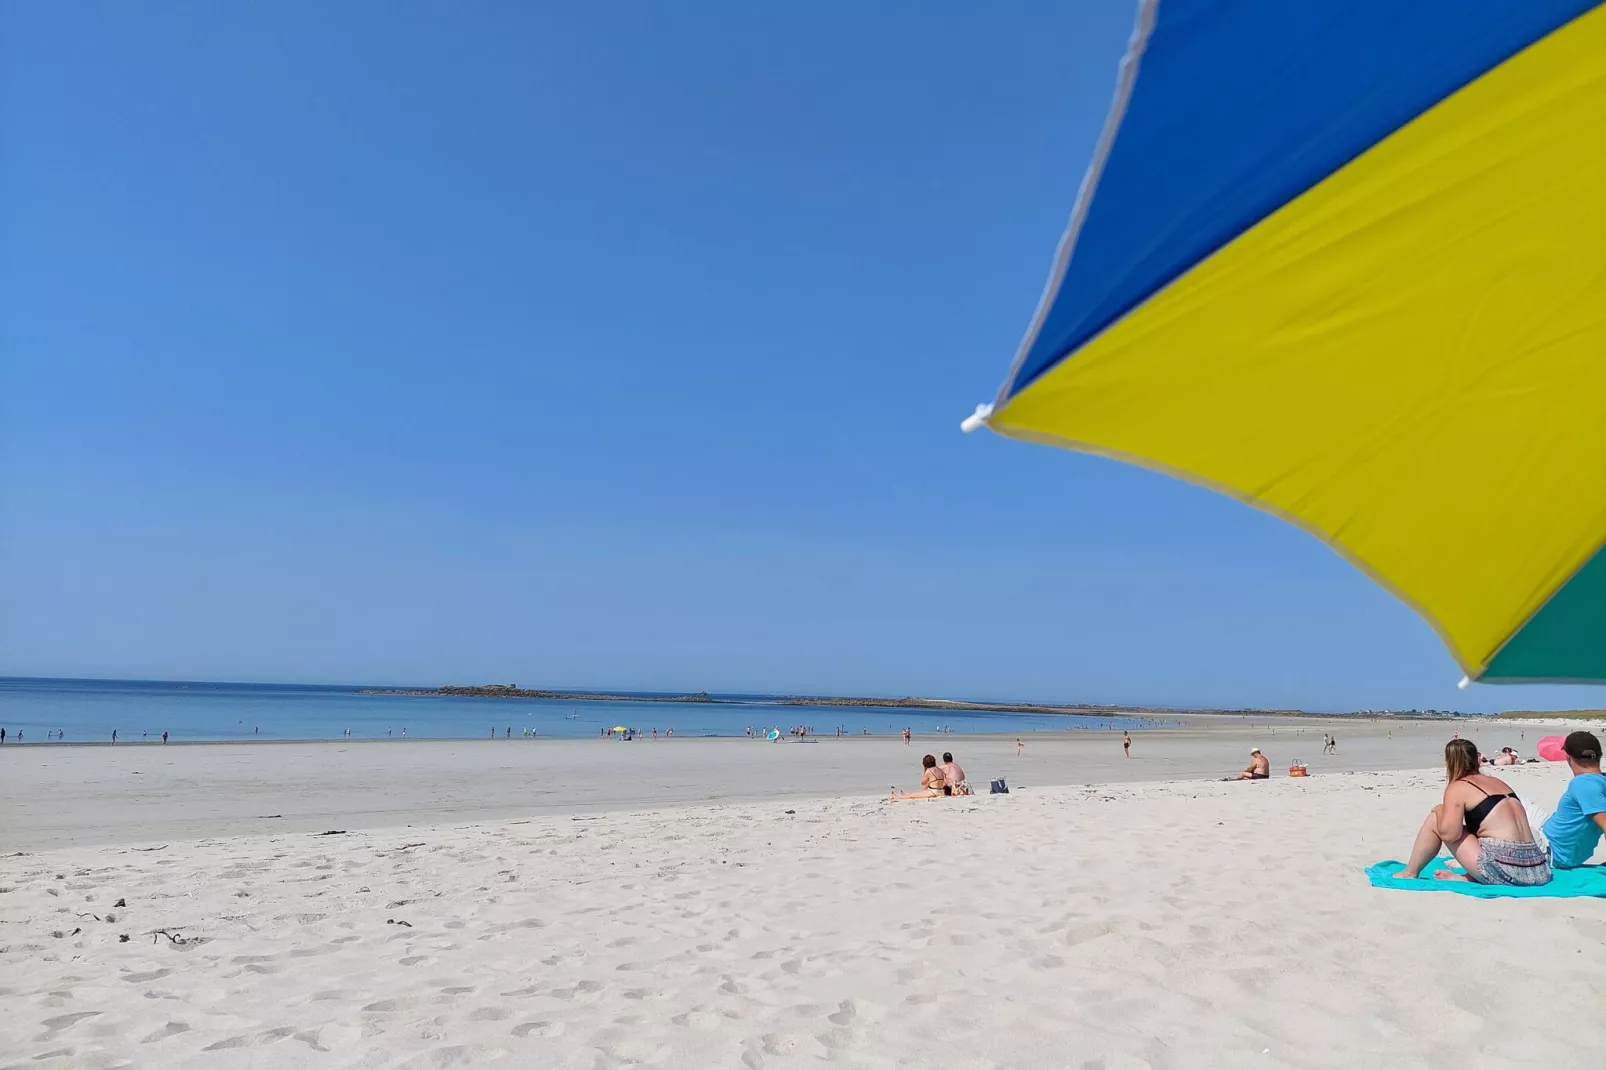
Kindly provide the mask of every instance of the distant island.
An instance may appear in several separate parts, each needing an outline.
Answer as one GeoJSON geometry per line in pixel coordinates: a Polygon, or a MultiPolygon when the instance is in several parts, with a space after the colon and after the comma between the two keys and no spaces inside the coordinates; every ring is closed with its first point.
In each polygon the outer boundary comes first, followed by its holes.
{"type": "Polygon", "coordinates": [[[377,695],[432,696],[534,699],[578,701],[657,702],[670,703],[729,704],[734,700],[716,699],[705,692],[676,696],[660,696],[598,693],[594,692],[566,692],[538,689],[522,689],[512,684],[489,684],[476,686],[447,686],[431,689],[367,689],[358,693],[377,695]]]}
{"type": "Polygon", "coordinates": [[[1537,719],[1598,720],[1606,720],[1606,709],[1575,709],[1555,711],[1513,710],[1501,712],[1498,716],[1504,718],[1537,719]]]}
{"type": "MultiPolygon", "coordinates": [[[[1325,715],[1294,709],[1210,708],[1174,708],[1100,704],[1064,704],[985,702],[920,697],[884,698],[816,696],[776,696],[763,699],[717,698],[706,692],[681,695],[653,695],[523,689],[514,684],[488,684],[475,686],[446,686],[430,689],[367,689],[362,694],[403,696],[557,700],[577,702],[596,701],[701,704],[739,704],[756,701],[788,706],[837,707],[955,711],[1095,717],[1116,715],[1165,716],[1187,715],[1304,717],[1325,715]]],[[[1356,715],[1378,718],[1430,718],[1468,716],[1456,711],[1414,710],[1356,710],[1356,715]]]]}
{"type": "MultiPolygon", "coordinates": [[[[846,707],[965,711],[1092,716],[1139,712],[1204,712],[1244,714],[1269,712],[1245,710],[1178,711],[1146,711],[1127,706],[1061,705],[1026,703],[993,703],[918,697],[888,698],[777,696],[757,701],[790,706],[846,707]]],[[[489,684],[474,686],[447,686],[431,689],[368,689],[360,693],[386,695],[587,701],[644,702],[701,704],[739,704],[745,700],[712,697],[706,692],[683,695],[655,695],[572,692],[521,688],[513,684],[489,684]]],[[[1296,716],[1299,711],[1286,711],[1296,716]]]]}

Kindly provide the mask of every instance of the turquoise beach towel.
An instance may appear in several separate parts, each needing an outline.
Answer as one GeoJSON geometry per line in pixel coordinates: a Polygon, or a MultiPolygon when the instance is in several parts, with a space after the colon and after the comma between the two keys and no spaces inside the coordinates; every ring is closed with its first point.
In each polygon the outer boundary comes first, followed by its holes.
{"type": "Polygon", "coordinates": [[[1511,887],[1432,879],[1431,873],[1443,869],[1450,869],[1445,859],[1435,859],[1417,879],[1402,879],[1394,876],[1405,864],[1392,860],[1382,861],[1367,867],[1366,872],[1372,886],[1412,891],[1442,891],[1482,898],[1518,897],[1530,898],[1606,897],[1606,864],[1567,869],[1555,869],[1550,884],[1534,887],[1511,887]]]}

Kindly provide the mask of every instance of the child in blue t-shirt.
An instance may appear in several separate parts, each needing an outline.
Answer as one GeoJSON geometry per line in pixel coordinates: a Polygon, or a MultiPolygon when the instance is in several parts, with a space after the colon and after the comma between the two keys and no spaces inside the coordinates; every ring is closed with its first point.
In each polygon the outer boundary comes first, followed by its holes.
{"type": "Polygon", "coordinates": [[[1601,773],[1601,743],[1590,732],[1578,731],[1567,735],[1563,745],[1573,777],[1557,805],[1556,811],[1542,826],[1545,837],[1549,841],[1552,865],[1563,868],[1582,866],[1588,862],[1606,829],[1606,776],[1601,773]]]}

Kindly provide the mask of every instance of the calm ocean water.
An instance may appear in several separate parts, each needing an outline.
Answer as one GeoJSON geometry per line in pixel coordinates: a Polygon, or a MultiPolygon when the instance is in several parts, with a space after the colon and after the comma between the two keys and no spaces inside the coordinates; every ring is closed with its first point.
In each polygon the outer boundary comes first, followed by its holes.
{"type": "Polygon", "coordinates": [[[807,726],[821,735],[831,735],[839,724],[849,733],[893,734],[909,726],[919,737],[945,730],[956,734],[1052,732],[1157,726],[1166,722],[1130,717],[1025,716],[1001,713],[781,705],[768,696],[730,696],[730,703],[691,704],[632,701],[559,701],[361,694],[359,687],[0,678],[0,727],[7,728],[7,746],[22,732],[24,745],[46,742],[47,733],[63,732],[65,742],[106,742],[117,729],[120,743],[159,738],[165,730],[174,741],[341,738],[348,727],[353,738],[484,738],[492,733],[522,738],[524,729],[533,728],[540,737],[594,737],[603,729],[619,724],[648,732],[673,728],[677,736],[742,736],[747,728],[807,726]]]}

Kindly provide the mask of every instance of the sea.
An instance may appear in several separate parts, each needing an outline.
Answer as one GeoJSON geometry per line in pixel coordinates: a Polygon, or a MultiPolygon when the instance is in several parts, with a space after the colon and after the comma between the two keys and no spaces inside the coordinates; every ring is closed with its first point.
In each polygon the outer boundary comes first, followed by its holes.
{"type": "Polygon", "coordinates": [[[1155,717],[1027,715],[1000,712],[796,705],[765,695],[713,695],[710,703],[652,702],[652,693],[631,693],[630,699],[570,701],[506,698],[365,694],[376,686],[60,679],[0,677],[0,727],[7,729],[6,743],[108,743],[116,730],[118,742],[156,741],[166,731],[173,742],[261,740],[273,741],[347,738],[402,739],[526,738],[527,728],[538,738],[594,738],[617,726],[684,737],[736,736],[807,725],[812,734],[890,735],[909,727],[920,738],[936,734],[1014,734],[1164,727],[1172,723],[1155,717]]]}

